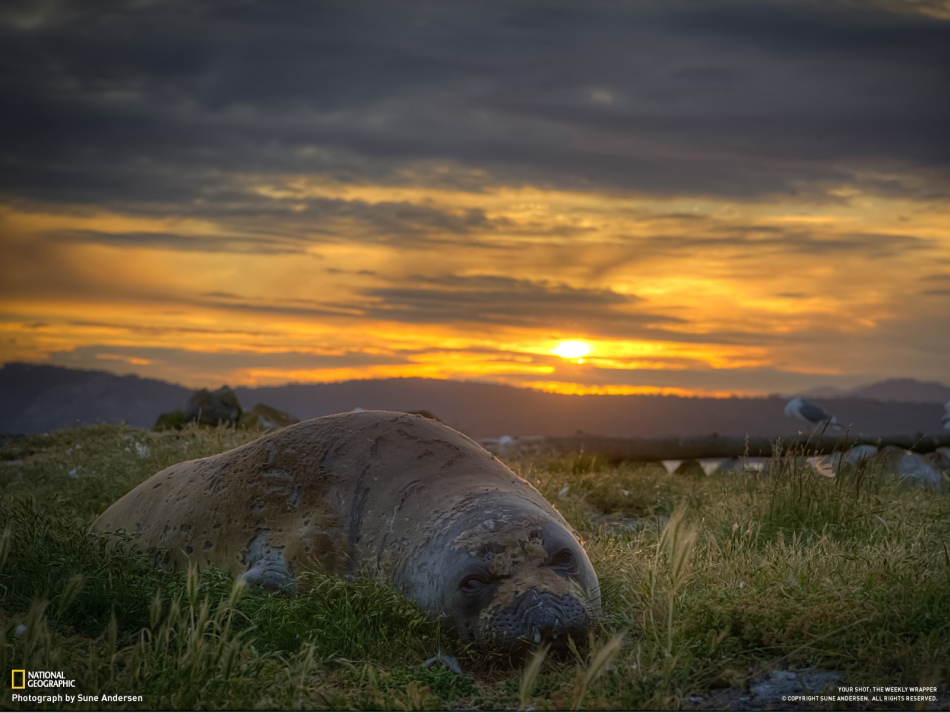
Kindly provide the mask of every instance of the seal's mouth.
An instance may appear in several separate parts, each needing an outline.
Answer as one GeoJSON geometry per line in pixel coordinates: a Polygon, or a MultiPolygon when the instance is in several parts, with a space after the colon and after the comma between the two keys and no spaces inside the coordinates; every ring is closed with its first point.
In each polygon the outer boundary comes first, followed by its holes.
{"type": "Polygon", "coordinates": [[[508,607],[490,612],[484,621],[488,630],[483,630],[483,637],[490,640],[493,648],[520,649],[534,644],[549,643],[555,648],[567,647],[569,637],[579,643],[587,638],[593,624],[593,619],[587,607],[572,594],[560,596],[547,592],[530,590],[515,598],[508,607]]]}

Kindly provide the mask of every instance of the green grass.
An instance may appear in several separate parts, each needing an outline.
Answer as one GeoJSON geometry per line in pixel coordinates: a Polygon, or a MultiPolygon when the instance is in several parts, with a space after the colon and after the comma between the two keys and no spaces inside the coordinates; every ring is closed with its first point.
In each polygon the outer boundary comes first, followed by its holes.
{"type": "MultiPolygon", "coordinates": [[[[831,480],[777,460],[768,479],[742,475],[670,476],[658,466],[610,465],[589,454],[512,465],[550,499],[581,534],[603,585],[604,619],[592,639],[558,655],[543,650],[516,661],[468,651],[393,589],[374,582],[350,583],[311,572],[311,593],[295,598],[237,588],[223,572],[158,573],[150,559],[124,542],[115,547],[87,531],[93,517],[132,487],[166,465],[232,448],[260,434],[224,429],[153,433],[115,426],[98,426],[21,439],[0,448],[0,674],[15,668],[62,671],[78,682],[74,692],[143,695],[143,702],[70,704],[63,709],[448,709],[680,709],[690,698],[728,687],[739,690],[752,678],[777,668],[835,670],[855,685],[936,685],[947,692],[950,660],[950,498],[899,484],[868,468],[854,468],[831,480]],[[464,674],[419,664],[439,651],[459,657],[464,674]]],[[[45,709],[50,705],[12,704],[7,684],[0,691],[0,708],[45,709]]]]}

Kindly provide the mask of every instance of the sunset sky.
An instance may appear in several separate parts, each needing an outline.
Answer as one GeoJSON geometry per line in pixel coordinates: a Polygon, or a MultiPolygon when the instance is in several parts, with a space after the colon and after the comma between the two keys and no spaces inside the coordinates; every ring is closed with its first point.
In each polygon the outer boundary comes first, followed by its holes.
{"type": "Polygon", "coordinates": [[[0,362],[26,361],[138,374],[193,386],[256,385],[406,376],[488,381],[573,393],[672,393],[706,395],[790,393],[824,385],[844,388],[895,376],[950,382],[950,2],[903,0],[699,0],[522,2],[190,0],[4,1],[0,15],[0,362]],[[567,340],[586,342],[590,353],[579,359],[554,353],[567,340]]]}

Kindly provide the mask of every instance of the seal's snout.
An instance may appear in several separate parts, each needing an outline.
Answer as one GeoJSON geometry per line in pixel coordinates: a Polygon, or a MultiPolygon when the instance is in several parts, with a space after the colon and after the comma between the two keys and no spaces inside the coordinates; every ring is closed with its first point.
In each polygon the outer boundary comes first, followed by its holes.
{"type": "Polygon", "coordinates": [[[592,619],[586,607],[573,595],[558,596],[552,593],[532,589],[516,597],[508,608],[496,615],[493,623],[499,638],[506,639],[513,645],[528,642],[540,643],[544,640],[556,645],[565,644],[569,636],[575,639],[585,638],[592,625],[592,619]]]}

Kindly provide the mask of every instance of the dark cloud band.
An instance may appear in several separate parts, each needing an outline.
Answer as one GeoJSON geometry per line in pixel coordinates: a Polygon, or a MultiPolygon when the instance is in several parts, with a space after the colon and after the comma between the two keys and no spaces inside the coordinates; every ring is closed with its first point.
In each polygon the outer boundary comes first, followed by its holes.
{"type": "MultiPolygon", "coordinates": [[[[929,172],[926,186],[878,185],[878,190],[947,193],[950,152],[944,129],[950,122],[950,24],[929,16],[889,13],[878,4],[733,1],[699,3],[677,0],[661,3],[481,3],[470,5],[418,2],[411,8],[378,2],[280,3],[279,9],[263,2],[13,4],[0,17],[0,191],[8,195],[69,202],[190,203],[200,197],[227,211],[226,190],[242,175],[323,174],[342,181],[399,182],[412,163],[444,159],[478,171],[493,184],[609,188],[667,195],[684,193],[746,198],[851,182],[871,173],[929,172]]],[[[464,231],[469,217],[450,228],[464,231]]]]}

